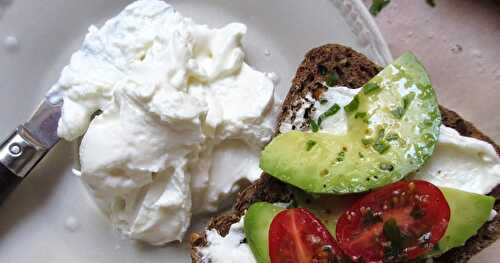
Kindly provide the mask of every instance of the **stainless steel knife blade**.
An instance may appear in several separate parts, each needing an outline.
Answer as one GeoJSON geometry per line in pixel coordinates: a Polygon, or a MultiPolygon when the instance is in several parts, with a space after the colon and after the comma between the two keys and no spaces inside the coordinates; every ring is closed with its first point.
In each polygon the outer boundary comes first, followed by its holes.
{"type": "Polygon", "coordinates": [[[21,125],[31,138],[42,147],[45,149],[51,149],[60,139],[57,135],[58,122],[61,115],[62,99],[61,94],[57,92],[53,92],[46,96],[27,122],[21,125]]]}

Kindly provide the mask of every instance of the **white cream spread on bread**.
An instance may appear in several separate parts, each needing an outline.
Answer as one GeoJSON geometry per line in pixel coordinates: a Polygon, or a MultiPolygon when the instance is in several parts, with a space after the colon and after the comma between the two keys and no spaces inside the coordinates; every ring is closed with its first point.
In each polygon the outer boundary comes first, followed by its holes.
{"type": "Polygon", "coordinates": [[[443,186],[480,194],[486,194],[491,192],[500,182],[500,159],[492,145],[478,139],[462,136],[455,130],[443,125],[440,130],[440,134],[438,143],[434,153],[427,163],[420,169],[418,170],[413,178],[428,181],[439,186],[443,186]]]}
{"type": "Polygon", "coordinates": [[[80,50],[73,54],[70,65],[66,66],[53,90],[61,90],[64,95],[64,104],[58,131],[59,136],[72,141],[83,135],[80,150],[81,178],[89,187],[99,206],[110,219],[114,226],[129,237],[158,245],[182,239],[189,225],[192,214],[216,211],[227,197],[239,190],[241,184],[257,179],[261,172],[258,165],[260,151],[273,135],[273,119],[270,114],[274,99],[274,84],[268,77],[245,63],[241,41],[247,30],[246,25],[234,23],[215,29],[200,25],[176,12],[174,8],[162,1],[142,0],[131,4],[116,17],[109,20],[100,28],[91,26],[80,50]],[[103,112],[92,118],[97,111],[103,112]]]}
{"type": "Polygon", "coordinates": [[[255,263],[256,260],[249,246],[245,241],[245,236],[243,228],[244,224],[244,216],[242,216],[239,221],[231,226],[227,235],[223,237],[214,229],[206,231],[207,245],[199,250],[202,256],[202,262],[223,263],[237,262],[242,263],[255,263]]]}

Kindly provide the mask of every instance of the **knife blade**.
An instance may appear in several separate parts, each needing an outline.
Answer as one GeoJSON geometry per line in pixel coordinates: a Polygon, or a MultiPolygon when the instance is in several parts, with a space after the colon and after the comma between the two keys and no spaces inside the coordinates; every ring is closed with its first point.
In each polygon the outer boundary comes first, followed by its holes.
{"type": "Polygon", "coordinates": [[[21,125],[6,139],[0,145],[0,203],[2,203],[7,197],[19,184],[60,139],[57,135],[57,129],[63,103],[62,94],[57,91],[49,93],[34,112],[27,122],[21,125]]]}
{"type": "Polygon", "coordinates": [[[22,125],[22,126],[37,143],[42,147],[49,149],[53,147],[60,139],[57,135],[58,122],[61,116],[62,98],[59,93],[54,93],[49,95],[43,100],[27,122],[22,125]]]}

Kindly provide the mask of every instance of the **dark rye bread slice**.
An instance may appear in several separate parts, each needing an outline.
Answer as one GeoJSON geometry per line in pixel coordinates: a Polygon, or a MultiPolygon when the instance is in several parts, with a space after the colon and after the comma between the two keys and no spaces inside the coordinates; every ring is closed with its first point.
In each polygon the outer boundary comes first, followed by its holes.
{"type": "MultiPolygon", "coordinates": [[[[336,72],[340,78],[336,84],[352,88],[360,87],[368,81],[382,69],[372,62],[365,56],[347,47],[335,44],[328,44],[309,51],[298,69],[290,90],[283,104],[281,113],[278,119],[278,132],[283,122],[293,123],[297,113],[303,103],[307,103],[307,94],[313,94],[313,98],[318,99],[324,89],[322,84],[325,80],[324,72],[336,72]]],[[[213,218],[208,225],[208,229],[216,229],[223,237],[227,234],[231,225],[238,222],[248,207],[253,203],[258,201],[275,202],[289,202],[292,198],[292,194],[286,184],[275,179],[264,173],[259,180],[240,192],[232,211],[226,214],[213,218]]],[[[492,243],[500,237],[500,216],[496,216],[494,220],[487,223],[480,229],[477,235],[468,240],[464,246],[453,249],[433,260],[437,262],[467,262],[472,256],[492,243]]],[[[500,156],[500,147],[493,142],[490,138],[482,133],[471,123],[463,119],[455,112],[440,106],[443,122],[446,126],[456,129],[461,135],[480,139],[493,145],[496,151],[500,156]]],[[[191,238],[193,262],[202,262],[199,248],[206,246],[205,233],[193,234],[191,238]]],[[[495,210],[500,212],[500,186],[498,186],[489,194],[496,197],[495,210]]],[[[307,130],[307,124],[303,123],[290,127],[297,130],[307,130]]],[[[310,108],[303,112],[306,121],[309,116],[310,108]]]]}

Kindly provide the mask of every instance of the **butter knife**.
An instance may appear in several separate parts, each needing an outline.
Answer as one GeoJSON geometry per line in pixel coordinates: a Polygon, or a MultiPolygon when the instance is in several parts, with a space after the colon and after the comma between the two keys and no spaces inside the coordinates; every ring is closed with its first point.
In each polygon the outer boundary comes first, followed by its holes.
{"type": "Polygon", "coordinates": [[[0,204],[4,202],[9,195],[23,180],[43,158],[57,143],[60,139],[57,135],[58,122],[61,115],[61,109],[63,102],[62,95],[58,92],[50,92],[45,98],[38,107],[27,122],[21,125],[9,136],[4,141],[0,143],[0,204]]]}

